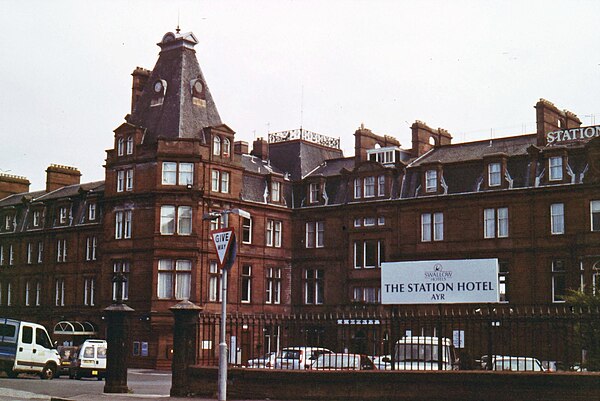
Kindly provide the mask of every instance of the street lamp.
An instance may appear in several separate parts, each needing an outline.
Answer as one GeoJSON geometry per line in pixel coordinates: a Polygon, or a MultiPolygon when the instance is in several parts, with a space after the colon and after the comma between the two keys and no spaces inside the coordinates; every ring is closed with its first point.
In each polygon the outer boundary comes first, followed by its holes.
{"type": "MultiPolygon", "coordinates": [[[[232,248],[231,255],[227,261],[223,260],[222,271],[222,277],[221,315],[220,335],[219,352],[218,383],[218,401],[226,401],[227,370],[227,358],[226,327],[226,314],[227,292],[227,281],[228,271],[231,267],[235,259],[236,250],[232,248]]],[[[219,211],[214,211],[204,214],[202,218],[204,220],[214,221],[225,215],[233,213],[245,218],[250,218],[250,213],[238,208],[226,209],[219,211]]],[[[236,246],[234,242],[233,246],[236,246]]]]}

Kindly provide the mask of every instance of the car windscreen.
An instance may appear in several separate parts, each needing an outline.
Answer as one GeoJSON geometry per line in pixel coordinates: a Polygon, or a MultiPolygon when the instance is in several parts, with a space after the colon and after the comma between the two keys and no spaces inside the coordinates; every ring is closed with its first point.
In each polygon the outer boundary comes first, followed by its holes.
{"type": "Polygon", "coordinates": [[[301,355],[300,351],[296,350],[282,350],[280,358],[283,359],[300,359],[300,355],[301,355]]]}

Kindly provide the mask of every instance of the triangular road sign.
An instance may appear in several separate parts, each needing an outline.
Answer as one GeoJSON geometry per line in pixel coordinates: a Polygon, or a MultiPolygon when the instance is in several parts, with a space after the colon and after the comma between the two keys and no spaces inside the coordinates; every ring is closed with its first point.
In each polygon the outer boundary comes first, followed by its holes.
{"type": "Polygon", "coordinates": [[[234,229],[232,227],[224,228],[212,231],[210,233],[217,252],[219,268],[223,268],[227,260],[230,253],[232,243],[235,241],[233,240],[234,234],[234,229]]]}

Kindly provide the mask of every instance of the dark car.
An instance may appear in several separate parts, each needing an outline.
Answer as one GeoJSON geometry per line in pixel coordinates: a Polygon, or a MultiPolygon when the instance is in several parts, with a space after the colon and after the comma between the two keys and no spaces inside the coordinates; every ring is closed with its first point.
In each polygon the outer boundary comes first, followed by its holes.
{"type": "Polygon", "coordinates": [[[57,348],[60,358],[60,365],[57,371],[56,376],[65,375],[69,375],[71,367],[73,366],[76,361],[79,349],[79,346],[58,346],[57,348]]]}

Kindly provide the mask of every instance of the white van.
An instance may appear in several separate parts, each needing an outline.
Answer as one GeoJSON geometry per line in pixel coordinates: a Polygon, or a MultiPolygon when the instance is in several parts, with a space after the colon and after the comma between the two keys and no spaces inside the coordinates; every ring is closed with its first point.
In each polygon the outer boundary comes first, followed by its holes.
{"type": "Polygon", "coordinates": [[[275,359],[275,369],[289,369],[298,370],[309,369],[314,361],[321,355],[324,354],[332,353],[332,351],[328,349],[319,347],[286,347],[279,351],[275,359]]]}
{"type": "Polygon", "coordinates": [[[38,373],[42,379],[52,379],[57,375],[60,364],[60,356],[51,341],[47,331],[44,326],[34,323],[4,318],[0,318],[0,369],[4,370],[10,378],[14,378],[20,373],[38,373]]]}
{"type": "Polygon", "coordinates": [[[94,339],[88,339],[81,345],[77,359],[71,368],[70,375],[71,378],[81,379],[83,377],[96,377],[99,381],[105,376],[106,370],[107,344],[106,340],[94,339]]]}
{"type": "Polygon", "coordinates": [[[395,351],[393,361],[393,365],[396,370],[457,370],[459,365],[455,349],[451,340],[447,338],[429,337],[404,337],[395,343],[395,351]],[[441,342],[442,349],[440,353],[439,346],[441,342]]]}

